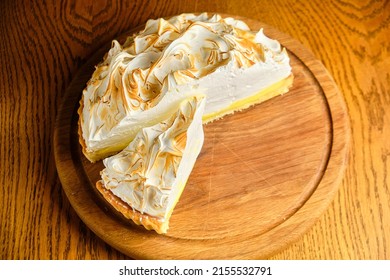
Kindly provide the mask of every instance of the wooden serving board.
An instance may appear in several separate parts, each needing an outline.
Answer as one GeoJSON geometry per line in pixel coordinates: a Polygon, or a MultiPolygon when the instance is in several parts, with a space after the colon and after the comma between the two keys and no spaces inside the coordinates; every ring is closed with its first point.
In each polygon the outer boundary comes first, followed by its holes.
{"type": "Polygon", "coordinates": [[[339,186],[347,159],[350,135],[348,117],[342,96],[326,69],[306,48],[294,39],[269,26],[256,21],[240,17],[254,30],[264,27],[265,34],[280,41],[289,53],[294,76],[294,84],[290,92],[248,109],[204,126],[205,134],[204,145],[181,198],[172,215],[169,232],[165,235],[159,235],[152,231],[148,231],[121,218],[101,197],[94,187],[103,166],[101,162],[90,164],[82,154],[77,135],[78,108],[81,93],[94,68],[109,48],[109,44],[105,46],[82,67],[68,88],[56,124],[54,139],[54,151],[59,176],[68,199],[84,223],[107,243],[131,257],[143,259],[256,259],[268,257],[292,242],[309,229],[330,203],[339,186]]]}

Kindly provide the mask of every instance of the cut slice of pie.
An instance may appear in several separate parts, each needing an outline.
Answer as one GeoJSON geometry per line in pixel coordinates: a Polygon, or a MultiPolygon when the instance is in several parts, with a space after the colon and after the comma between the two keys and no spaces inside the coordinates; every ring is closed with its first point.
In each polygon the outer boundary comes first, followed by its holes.
{"type": "Polygon", "coordinates": [[[141,128],[156,124],[169,117],[177,108],[183,99],[201,93],[206,96],[205,113],[203,119],[204,123],[220,118],[225,115],[261,102],[288,91],[292,83],[292,76],[288,54],[277,41],[267,38],[261,30],[253,33],[243,21],[204,13],[199,15],[184,14],[167,19],[149,20],[142,31],[129,37],[122,45],[114,40],[110,49],[104,59],[97,67],[83,93],[79,110],[79,130],[80,140],[85,156],[93,162],[118,152],[128,145],[141,128]]]}
{"type": "Polygon", "coordinates": [[[101,173],[102,180],[97,182],[97,188],[111,205],[128,219],[132,220],[137,224],[142,225],[148,229],[152,229],[159,233],[166,233],[168,228],[170,216],[185,186],[203,144],[204,137],[202,123],[202,116],[204,112],[205,100],[203,96],[195,96],[187,99],[182,102],[175,113],[168,119],[151,127],[143,128],[134,139],[124,150],[113,156],[103,160],[105,168],[101,173]]]}

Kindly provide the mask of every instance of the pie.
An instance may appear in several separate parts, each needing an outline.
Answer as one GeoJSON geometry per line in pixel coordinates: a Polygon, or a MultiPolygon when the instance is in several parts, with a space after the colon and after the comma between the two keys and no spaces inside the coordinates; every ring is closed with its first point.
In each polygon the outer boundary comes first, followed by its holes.
{"type": "Polygon", "coordinates": [[[166,19],[149,20],[142,31],[128,37],[123,44],[115,40],[102,62],[98,64],[82,95],[79,110],[79,139],[84,154],[92,163],[102,159],[105,167],[96,186],[107,201],[127,218],[159,233],[167,233],[170,216],[183,190],[203,144],[203,125],[287,92],[292,85],[293,79],[288,54],[277,41],[264,36],[263,30],[254,33],[242,20],[204,13],[199,15],[183,14],[166,19]]]}
{"type": "Polygon", "coordinates": [[[127,38],[122,45],[116,40],[112,41],[112,46],[102,61],[96,68],[83,93],[79,110],[79,129],[80,141],[85,155],[92,163],[118,152],[128,145],[141,128],[153,125],[167,118],[173,113],[184,98],[201,93],[206,96],[205,113],[203,119],[204,123],[210,122],[223,116],[246,108],[286,92],[292,84],[292,75],[288,55],[278,42],[265,36],[262,30],[256,33],[250,30],[246,24],[239,20],[204,13],[199,15],[183,14],[167,19],[149,20],[143,30],[127,38]]]}

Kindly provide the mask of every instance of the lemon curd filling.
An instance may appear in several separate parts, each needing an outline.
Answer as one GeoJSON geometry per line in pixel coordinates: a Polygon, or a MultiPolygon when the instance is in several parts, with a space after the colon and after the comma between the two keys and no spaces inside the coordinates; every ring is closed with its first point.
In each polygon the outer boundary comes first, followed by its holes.
{"type": "Polygon", "coordinates": [[[234,113],[234,112],[246,109],[251,106],[265,101],[270,99],[275,96],[288,92],[288,91],[292,84],[293,78],[294,77],[290,76],[289,77],[274,84],[265,89],[262,90],[256,94],[240,100],[233,102],[230,106],[226,107],[219,111],[203,115],[203,123],[207,123],[217,119],[221,118],[226,115],[234,113]]]}

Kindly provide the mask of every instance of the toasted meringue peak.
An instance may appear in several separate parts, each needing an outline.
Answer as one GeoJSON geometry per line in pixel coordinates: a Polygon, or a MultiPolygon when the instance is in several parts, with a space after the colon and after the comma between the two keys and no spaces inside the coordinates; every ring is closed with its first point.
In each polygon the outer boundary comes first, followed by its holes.
{"type": "Polygon", "coordinates": [[[84,91],[79,112],[80,118],[80,131],[84,153],[92,162],[123,149],[141,128],[157,123],[169,116],[184,98],[202,92],[208,97],[205,106],[206,122],[221,117],[224,113],[236,110],[232,104],[256,94],[275,83],[292,75],[288,56],[277,41],[268,38],[261,32],[257,33],[250,31],[245,23],[239,20],[204,13],[199,15],[183,14],[167,19],[149,20],[142,31],[127,38],[123,45],[114,40],[110,49],[104,59],[97,67],[84,91]]]}
{"type": "MultiPolygon", "coordinates": [[[[121,152],[103,160],[105,168],[101,173],[102,180],[100,184],[131,207],[135,211],[153,218],[159,222],[152,228],[158,232],[166,232],[168,225],[168,221],[174,207],[177,202],[191,172],[195,162],[200,152],[204,140],[202,122],[205,100],[203,96],[195,96],[183,101],[176,112],[169,119],[150,127],[144,128],[138,133],[133,141],[121,152]]],[[[138,224],[143,222],[130,216],[138,224]]]]}

